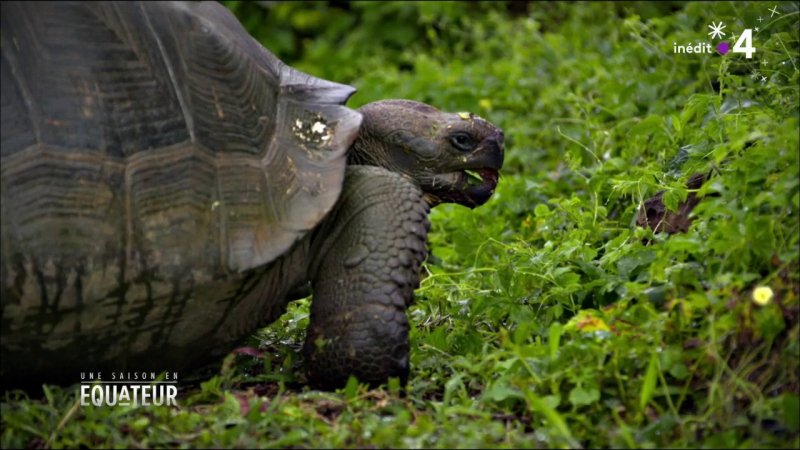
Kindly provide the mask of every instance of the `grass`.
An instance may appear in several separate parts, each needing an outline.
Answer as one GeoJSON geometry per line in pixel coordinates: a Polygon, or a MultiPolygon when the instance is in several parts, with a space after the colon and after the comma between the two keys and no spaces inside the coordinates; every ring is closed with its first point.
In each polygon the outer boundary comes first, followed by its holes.
{"type": "Polygon", "coordinates": [[[411,311],[411,376],[405,394],[394,384],[370,391],[354,381],[333,394],[304,388],[299,350],[308,320],[308,300],[297,301],[280,321],[253,337],[256,356],[232,354],[210,373],[183,384],[178,407],[106,408],[78,406],[75,387],[45,386],[43,397],[7,391],[2,404],[2,447],[645,447],[798,447],[800,443],[800,253],[799,72],[798,3],[776,2],[782,14],[770,18],[767,3],[535,3],[520,11],[518,5],[451,3],[354,3],[347,9],[322,3],[278,5],[267,11],[254,4],[228,3],[253,34],[287,61],[310,73],[359,87],[351,107],[382,98],[412,98],[452,111],[472,110],[504,128],[508,152],[498,191],[489,204],[475,210],[447,204],[432,211],[431,253],[411,311]],[[662,190],[665,205],[675,211],[690,193],[685,183],[696,172],[711,176],[695,193],[701,197],[688,232],[669,235],[636,226],[636,213],[645,200],[662,190]],[[730,33],[761,25],[752,42],[757,50],[752,60],[740,54],[673,54],[673,43],[708,42],[707,24],[722,20],[730,33]],[[768,287],[774,295],[763,305],[754,301],[754,290],[768,287]]]}

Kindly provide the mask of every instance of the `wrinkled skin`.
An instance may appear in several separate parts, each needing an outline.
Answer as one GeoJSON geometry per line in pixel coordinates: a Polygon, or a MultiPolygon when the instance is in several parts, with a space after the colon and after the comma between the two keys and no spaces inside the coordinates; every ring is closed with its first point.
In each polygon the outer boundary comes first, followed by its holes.
{"type": "Polygon", "coordinates": [[[315,386],[329,388],[341,386],[350,374],[373,385],[395,376],[405,382],[408,374],[408,323],[405,312],[419,283],[419,269],[426,255],[425,239],[429,226],[427,215],[429,208],[446,201],[473,208],[487,202],[496,187],[503,160],[503,133],[491,123],[467,113],[443,113],[428,105],[406,100],[388,100],[369,104],[359,109],[364,118],[359,134],[350,151],[348,172],[341,199],[333,213],[321,227],[325,249],[316,250],[315,258],[322,258],[321,269],[310,271],[314,297],[305,351],[310,361],[310,382],[315,386]],[[382,167],[364,172],[365,165],[382,167]]]}
{"type": "Polygon", "coordinates": [[[433,206],[440,203],[453,202],[472,208],[484,204],[490,197],[496,187],[503,160],[504,137],[502,131],[490,123],[470,113],[443,113],[428,105],[408,100],[385,100],[366,105],[359,110],[365,117],[358,138],[351,151],[349,161],[354,164],[377,165],[408,176],[422,189],[428,202],[433,206]]]}

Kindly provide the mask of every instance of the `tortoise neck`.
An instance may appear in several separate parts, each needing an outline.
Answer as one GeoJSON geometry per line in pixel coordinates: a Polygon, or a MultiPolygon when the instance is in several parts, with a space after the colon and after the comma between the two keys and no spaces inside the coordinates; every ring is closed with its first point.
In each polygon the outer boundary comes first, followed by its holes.
{"type": "Polygon", "coordinates": [[[361,108],[362,120],[359,131],[354,141],[348,150],[348,154],[347,165],[365,165],[382,167],[386,167],[389,160],[386,144],[386,137],[380,134],[381,126],[376,122],[382,119],[382,116],[377,116],[372,112],[370,108],[361,108]]]}

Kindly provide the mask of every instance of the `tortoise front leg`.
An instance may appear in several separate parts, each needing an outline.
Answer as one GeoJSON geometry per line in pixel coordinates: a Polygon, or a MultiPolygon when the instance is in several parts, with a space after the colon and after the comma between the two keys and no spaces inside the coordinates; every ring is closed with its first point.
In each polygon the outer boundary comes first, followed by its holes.
{"type": "Polygon", "coordinates": [[[413,291],[419,284],[419,270],[426,254],[426,236],[430,225],[427,217],[429,209],[419,188],[402,176],[377,167],[353,166],[347,168],[345,185],[336,207],[315,234],[313,246],[317,255],[311,270],[313,289],[310,324],[304,349],[309,365],[309,381],[312,386],[329,389],[342,386],[352,373],[361,381],[374,385],[384,382],[390,377],[399,377],[404,385],[408,374],[408,338],[409,324],[405,313],[413,298],[413,291]]]}

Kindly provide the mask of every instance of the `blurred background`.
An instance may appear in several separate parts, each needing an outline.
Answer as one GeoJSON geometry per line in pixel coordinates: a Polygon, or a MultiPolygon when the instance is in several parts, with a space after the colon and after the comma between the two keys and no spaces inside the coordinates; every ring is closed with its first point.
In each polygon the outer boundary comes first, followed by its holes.
{"type": "MultiPolygon", "coordinates": [[[[706,42],[709,23],[730,17],[727,32],[758,25],[757,17],[768,15],[767,5],[756,2],[538,2],[516,1],[468,2],[433,2],[331,1],[325,2],[223,1],[256,39],[285,62],[316,76],[352,85],[360,90],[348,104],[354,107],[383,98],[408,98],[433,104],[440,109],[455,111],[468,110],[485,116],[506,128],[510,152],[509,170],[520,170],[523,163],[553,162],[567,157],[590,158],[585,152],[565,155],[559,149],[566,141],[553,131],[556,124],[565,135],[576,139],[591,131],[576,122],[588,119],[598,123],[614,118],[642,116],[666,110],[675,112],[696,92],[719,92],[719,76],[710,69],[716,55],[672,55],[673,42],[680,44],[706,42]]],[[[740,58],[728,62],[731,74],[748,74],[755,63],[740,58]]],[[[772,30],[785,32],[784,43],[798,40],[789,30],[796,19],[777,24],[772,30]]],[[[797,13],[797,3],[781,2],[787,11],[797,13]]],[[[784,83],[791,78],[791,72],[785,72],[784,83]]],[[[783,68],[769,68],[774,73],[783,68]]],[[[769,39],[777,43],[774,33],[769,39]]]]}

